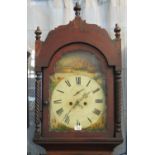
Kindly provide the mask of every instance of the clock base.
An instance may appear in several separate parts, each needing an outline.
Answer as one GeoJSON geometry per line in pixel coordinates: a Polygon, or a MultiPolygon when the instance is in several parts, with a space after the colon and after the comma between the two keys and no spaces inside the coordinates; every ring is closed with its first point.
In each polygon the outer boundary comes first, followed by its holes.
{"type": "Polygon", "coordinates": [[[47,155],[112,155],[112,151],[49,151],[48,150],[47,155]]]}
{"type": "Polygon", "coordinates": [[[76,139],[76,141],[70,140],[63,142],[65,141],[57,141],[53,142],[52,139],[41,138],[39,139],[34,139],[36,143],[40,145],[45,148],[46,152],[48,152],[44,155],[112,155],[113,153],[114,148],[123,142],[123,139],[121,138],[110,138],[104,139],[104,141],[100,139],[97,141],[92,141],[91,139],[88,141],[80,140],[76,139]]]}

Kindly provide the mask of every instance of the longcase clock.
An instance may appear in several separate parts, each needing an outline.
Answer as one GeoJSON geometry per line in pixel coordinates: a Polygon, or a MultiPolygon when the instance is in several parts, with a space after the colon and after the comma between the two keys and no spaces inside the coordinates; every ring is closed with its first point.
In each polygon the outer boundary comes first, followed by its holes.
{"type": "Polygon", "coordinates": [[[74,20],[67,25],[58,26],[55,30],[50,31],[45,41],[41,41],[41,32],[39,26],[35,32],[36,36],[35,50],[36,52],[36,92],[35,115],[35,120],[36,126],[34,142],[44,147],[47,151],[47,155],[112,155],[113,149],[123,141],[121,131],[121,117],[120,113],[121,103],[121,50],[120,29],[116,23],[114,31],[116,37],[113,41],[109,36],[106,30],[101,28],[94,24],[88,24],[80,18],[80,7],[77,3],[74,8],[76,16],[74,20]]]}

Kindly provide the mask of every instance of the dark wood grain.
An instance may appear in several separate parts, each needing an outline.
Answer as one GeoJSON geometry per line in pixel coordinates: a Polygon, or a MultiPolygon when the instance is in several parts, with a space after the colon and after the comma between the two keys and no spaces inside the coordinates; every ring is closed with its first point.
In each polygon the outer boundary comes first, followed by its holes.
{"type": "Polygon", "coordinates": [[[121,135],[121,87],[122,89],[121,82],[121,71],[115,71],[115,135],[116,137],[120,137],[121,135]]]}
{"type": "Polygon", "coordinates": [[[51,59],[56,51],[57,51],[63,47],[74,43],[83,43],[96,48],[104,55],[107,61],[109,66],[115,66],[120,69],[121,69],[121,62],[120,51],[119,51],[115,48],[115,44],[113,42],[105,29],[101,29],[101,28],[94,24],[88,24],[79,17],[76,17],[75,20],[71,21],[68,25],[60,26],[54,30],[50,31],[45,41],[46,42],[42,42],[42,47],[40,50],[40,54],[37,59],[36,64],[36,69],[37,71],[41,70],[41,67],[48,67],[49,64],[51,59]]]}

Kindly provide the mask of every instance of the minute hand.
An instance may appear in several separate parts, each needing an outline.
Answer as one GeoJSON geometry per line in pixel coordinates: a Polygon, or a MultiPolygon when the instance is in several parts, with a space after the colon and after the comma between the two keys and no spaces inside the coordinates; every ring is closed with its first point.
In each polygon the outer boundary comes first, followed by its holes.
{"type": "Polygon", "coordinates": [[[78,100],[80,102],[84,99],[88,98],[88,96],[91,92],[92,91],[85,93],[84,93],[82,97],[78,100]]]}
{"type": "Polygon", "coordinates": [[[78,91],[72,96],[76,96],[77,95],[85,89],[82,89],[78,91]]]}
{"type": "Polygon", "coordinates": [[[79,104],[76,100],[76,102],[71,108],[68,112],[67,115],[69,115],[69,113],[79,104]]]}
{"type": "MultiPolygon", "coordinates": [[[[80,102],[84,99],[88,97],[88,96],[91,92],[92,91],[85,93],[84,93],[82,97],[78,100],[77,99],[75,103],[69,111],[68,111],[67,115],[69,115],[69,114],[76,106],[80,105],[80,102]]],[[[81,92],[81,91],[80,90],[80,92],[81,92]]]]}

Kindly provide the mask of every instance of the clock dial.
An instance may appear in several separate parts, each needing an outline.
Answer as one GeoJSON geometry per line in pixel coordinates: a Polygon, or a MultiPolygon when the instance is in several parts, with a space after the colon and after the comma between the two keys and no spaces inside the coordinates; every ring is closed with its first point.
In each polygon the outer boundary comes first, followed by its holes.
{"type": "Polygon", "coordinates": [[[87,76],[79,75],[73,75],[71,76],[63,79],[58,83],[53,91],[51,98],[51,111],[58,122],[59,123],[69,128],[74,128],[78,121],[82,127],[84,129],[89,127],[96,123],[100,118],[104,116],[104,112],[106,108],[105,101],[105,93],[99,84],[93,79],[87,76]]]}

